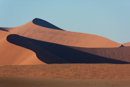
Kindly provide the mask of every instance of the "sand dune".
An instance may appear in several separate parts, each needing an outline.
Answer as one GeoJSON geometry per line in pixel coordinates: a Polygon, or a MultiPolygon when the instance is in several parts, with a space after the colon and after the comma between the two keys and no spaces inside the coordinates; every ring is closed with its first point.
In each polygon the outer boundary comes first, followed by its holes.
{"type": "Polygon", "coordinates": [[[19,35],[30,38],[37,40],[45,41],[48,42],[55,43],[63,45],[79,47],[87,47],[92,48],[109,47],[118,47],[122,45],[120,44],[103,37],[96,35],[81,33],[66,31],[63,30],[43,20],[37,18],[24,25],[18,27],[12,28],[0,28],[2,29],[19,35]]]}
{"type": "Polygon", "coordinates": [[[46,64],[57,63],[105,63],[126,64],[130,62],[129,55],[130,57],[128,50],[129,52],[130,48],[121,47],[119,48],[88,48],[74,47],[70,46],[72,47],[57,44],[46,42],[32,39],[20,36],[15,34],[11,34],[7,32],[3,31],[1,31],[2,35],[0,42],[1,41],[0,47],[1,45],[1,52],[0,50],[1,56],[1,60],[0,65],[16,65],[23,64],[21,65],[36,64],[43,64],[48,63],[46,64]],[[2,41],[2,37],[4,38],[2,41]],[[17,60],[18,62],[15,61],[17,60]],[[5,36],[4,34],[5,32],[5,36]],[[7,60],[9,61],[6,61],[7,60]]]}
{"type": "Polygon", "coordinates": [[[114,63],[123,64],[121,63],[125,64],[130,62],[129,55],[130,57],[128,50],[129,52],[130,48],[121,48],[123,47],[115,48],[102,48],[104,49],[98,48],[90,48],[72,47],[71,45],[71,47],[58,44],[51,43],[43,41],[36,40],[28,38],[13,34],[12,34],[7,37],[7,41],[13,44],[24,47],[25,48],[29,49],[35,52],[36,53],[38,58],[44,62],[49,63],[47,64],[52,63],[114,63]],[[45,55],[44,55],[42,54],[45,54],[45,51],[49,52],[55,56],[49,57],[50,56],[48,55],[45,56],[49,56],[48,57],[47,59],[50,60],[49,62],[44,59],[45,55]],[[30,46],[30,43],[26,42],[29,41],[34,44],[36,45],[34,46],[30,46]],[[58,61],[59,59],[62,60],[63,60],[67,62],[58,61]],[[54,60],[58,59],[57,60],[57,61],[54,60]],[[39,49],[37,48],[40,47],[39,49]],[[23,42],[25,43],[22,43],[23,42]],[[56,58],[57,57],[59,58],[56,58]]]}
{"type": "Polygon", "coordinates": [[[11,43],[7,41],[7,36],[11,34],[12,33],[10,33],[3,31],[0,30],[0,34],[1,32],[0,37],[0,65],[23,65],[38,64],[45,64],[45,62],[49,62],[48,63],[52,61],[57,62],[57,61],[62,63],[63,61],[57,57],[50,53],[44,50],[39,47],[28,41],[23,39],[24,38],[13,38],[13,37],[9,39],[16,41],[14,42],[17,42],[23,44],[24,44],[29,47],[32,47],[33,49],[33,51],[32,51],[29,49],[24,48],[17,45],[11,43]],[[43,60],[44,58],[44,61],[42,61],[39,59],[37,58],[41,58],[41,56],[43,60]],[[50,60],[48,59],[51,58],[50,60]]]}
{"type": "Polygon", "coordinates": [[[126,47],[129,46],[130,46],[130,42],[125,43],[121,44],[126,47]]]}
{"type": "Polygon", "coordinates": [[[24,25],[18,27],[12,28],[0,28],[2,34],[3,32],[8,34],[5,35],[1,34],[1,38],[5,37],[3,38],[4,41],[0,40],[1,42],[1,47],[5,47],[1,50],[1,58],[3,61],[1,61],[0,65],[7,64],[7,65],[14,64],[39,64],[48,63],[46,64],[55,63],[124,63],[128,63],[130,62],[128,52],[129,48],[127,49],[123,48],[123,50],[119,48],[111,48],[114,47],[119,47],[122,45],[103,37],[95,35],[82,33],[78,33],[74,32],[66,31],[55,26],[46,21],[37,18],[24,25]],[[13,59],[11,58],[18,60],[18,63],[15,63],[13,59]],[[100,47],[104,48],[109,47],[106,49],[97,49],[100,47]],[[85,47],[86,49],[87,50],[83,51],[82,51],[85,47]],[[8,51],[4,54],[3,53],[8,49],[8,51]],[[6,46],[6,43],[11,45],[6,46]],[[25,51],[24,50],[24,49],[28,51],[29,51],[29,53],[25,51]],[[9,34],[9,32],[13,33],[15,34],[9,34]],[[122,52],[124,54],[118,54],[122,52]],[[16,49],[15,50],[16,47],[20,47],[16,49]],[[5,56],[7,53],[9,55],[5,56]],[[8,62],[7,62],[4,60],[8,60],[8,62]],[[91,46],[91,49],[86,48],[90,48],[91,46]],[[96,48],[94,49],[92,49],[92,48],[96,48]]]}
{"type": "Polygon", "coordinates": [[[6,39],[9,34],[12,34],[4,31],[1,31],[0,29],[0,65],[14,65],[14,64],[16,65],[23,64],[23,62],[26,62],[26,60],[30,60],[31,58],[31,61],[28,61],[29,62],[24,64],[45,64],[43,62],[37,59],[35,52],[34,52],[30,50],[16,45],[9,43],[6,39]]]}

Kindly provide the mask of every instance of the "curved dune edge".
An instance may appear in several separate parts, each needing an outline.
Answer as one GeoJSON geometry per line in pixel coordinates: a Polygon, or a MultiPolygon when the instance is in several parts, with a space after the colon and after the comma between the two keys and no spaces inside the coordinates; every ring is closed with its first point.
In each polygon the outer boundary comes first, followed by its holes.
{"type": "Polygon", "coordinates": [[[29,78],[23,77],[25,78],[21,77],[23,78],[19,77],[0,77],[0,86],[5,87],[125,87],[123,86],[128,87],[130,86],[130,80],[75,80],[59,79],[49,79],[33,78],[29,78]]]}
{"type": "Polygon", "coordinates": [[[44,64],[49,63],[47,64],[55,62],[56,64],[56,62],[61,63],[67,63],[67,61],[63,60],[47,51],[41,48],[37,45],[36,45],[28,40],[25,39],[21,37],[20,38],[18,37],[12,37],[8,38],[8,36],[12,35],[14,35],[8,32],[2,31],[0,30],[1,35],[0,36],[1,36],[0,39],[0,58],[1,62],[0,60],[0,65],[25,65],[40,64],[44,64]],[[16,43],[18,43],[16,44],[11,43],[8,41],[7,40],[7,39],[16,43]],[[25,46],[26,47],[24,47],[17,45],[17,44],[21,44],[25,46]],[[28,48],[28,49],[26,48],[27,46],[28,48]],[[30,49],[31,48],[33,49],[30,49]]]}
{"type": "MultiPolygon", "coordinates": [[[[37,25],[35,25],[37,24],[32,22],[36,19],[33,20],[26,24],[18,27],[12,28],[1,28],[4,29],[10,32],[26,37],[34,39],[48,42],[55,43],[68,46],[82,47],[93,48],[106,48],[119,47],[122,45],[120,44],[103,37],[96,35],[81,33],[67,31],[59,30],[51,28],[49,28],[45,26],[45,27],[37,25]]],[[[42,19],[38,19],[36,20],[40,20],[42,19]]]]}
{"type": "Polygon", "coordinates": [[[122,51],[124,51],[124,52],[129,50],[129,48],[108,48],[110,49],[106,48],[102,49],[98,48],[92,49],[94,48],[79,48],[75,50],[75,48],[57,44],[45,42],[44,41],[40,41],[24,37],[14,34],[10,34],[9,32],[1,31],[3,37],[5,32],[5,36],[3,40],[2,36],[1,38],[3,41],[0,46],[3,47],[5,47],[0,51],[1,55],[1,60],[0,65],[20,65],[37,64],[43,64],[48,63],[46,64],[59,63],[106,63],[123,64],[128,64],[130,61],[128,58],[129,58],[129,55],[126,55],[128,52],[125,53],[125,57],[124,54],[122,51]],[[5,46],[7,42],[8,45],[9,43],[9,46],[5,46]],[[30,52],[26,51],[28,48],[30,52]],[[24,47],[24,49],[22,50],[20,49],[24,47]],[[20,48],[15,48],[17,47],[22,47],[20,48]],[[6,52],[4,51],[9,50],[6,52]],[[25,51],[23,50],[26,49],[25,51]],[[113,50],[116,49],[115,51],[113,50]],[[5,54],[2,53],[7,53],[5,54]],[[31,52],[33,53],[30,53],[31,52]],[[105,55],[102,55],[103,54],[105,55]],[[5,58],[2,58],[3,57],[5,58]]]}
{"type": "Polygon", "coordinates": [[[61,45],[59,44],[51,43],[43,41],[36,40],[14,34],[12,34],[7,37],[7,41],[11,43],[25,48],[30,49],[36,53],[38,58],[44,62],[49,63],[47,64],[58,63],[106,63],[123,64],[128,64],[130,61],[129,56],[129,52],[130,48],[121,47],[117,48],[85,48],[68,46],[61,45]],[[50,55],[46,55],[46,56],[50,61],[46,61],[45,59],[44,60],[45,55],[42,55],[46,53],[47,52],[51,53],[50,55]],[[30,42],[34,44],[30,46],[30,42]]]}
{"type": "Polygon", "coordinates": [[[11,34],[11,33],[3,31],[0,30],[0,34],[1,32],[0,37],[0,65],[22,65],[20,64],[24,65],[28,64],[26,65],[35,64],[44,64],[43,62],[39,60],[34,52],[30,50],[16,45],[9,43],[6,39],[7,36],[11,34]],[[27,60],[32,60],[30,61],[27,60]]]}

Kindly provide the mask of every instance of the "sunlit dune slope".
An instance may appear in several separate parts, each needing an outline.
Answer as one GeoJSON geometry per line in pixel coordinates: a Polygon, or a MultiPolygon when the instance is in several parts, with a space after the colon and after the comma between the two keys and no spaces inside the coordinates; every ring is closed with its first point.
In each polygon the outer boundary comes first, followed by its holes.
{"type": "Polygon", "coordinates": [[[58,59],[59,58],[50,53],[44,50],[39,47],[28,41],[23,39],[24,38],[10,38],[10,40],[18,43],[24,44],[29,47],[33,47],[33,51],[24,47],[19,46],[11,43],[7,41],[7,38],[11,33],[3,31],[0,30],[0,65],[22,65],[37,64],[45,64],[45,62],[51,63],[49,62],[53,61],[56,62],[58,61],[63,62],[62,60],[58,59]],[[43,60],[44,58],[44,61],[42,61],[39,59],[37,58],[41,58],[41,56],[43,60]],[[49,58],[54,58],[52,59],[49,58]]]}
{"type": "Polygon", "coordinates": [[[66,31],[63,30],[43,20],[36,18],[35,19],[24,25],[18,27],[12,28],[0,28],[3,30],[8,31],[13,33],[18,34],[22,36],[34,39],[48,42],[55,43],[63,45],[79,47],[97,48],[104,47],[118,47],[122,45],[120,44],[103,37],[96,35],[81,33],[66,31]]]}
{"type": "Polygon", "coordinates": [[[121,44],[126,47],[129,46],[130,46],[130,42],[125,43],[121,44]]]}

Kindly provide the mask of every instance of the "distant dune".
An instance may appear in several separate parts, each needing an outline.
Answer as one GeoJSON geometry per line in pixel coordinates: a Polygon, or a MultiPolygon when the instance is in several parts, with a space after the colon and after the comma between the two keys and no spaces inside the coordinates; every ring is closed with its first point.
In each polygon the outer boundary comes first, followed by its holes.
{"type": "Polygon", "coordinates": [[[36,18],[35,19],[24,25],[18,27],[12,28],[0,28],[2,29],[19,35],[33,39],[38,40],[54,43],[60,44],[63,45],[79,47],[98,48],[103,47],[107,48],[105,47],[118,47],[122,45],[120,44],[103,37],[96,35],[81,33],[66,31],[63,30],[43,20],[36,18]]]}
{"type": "Polygon", "coordinates": [[[129,46],[130,46],[130,42],[125,43],[121,44],[126,47],[129,46]]]}

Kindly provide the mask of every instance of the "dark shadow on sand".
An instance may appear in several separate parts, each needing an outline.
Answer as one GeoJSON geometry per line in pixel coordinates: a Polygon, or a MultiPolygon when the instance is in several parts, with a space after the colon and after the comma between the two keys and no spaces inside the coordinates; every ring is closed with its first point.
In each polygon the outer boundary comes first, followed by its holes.
{"type": "Polygon", "coordinates": [[[8,32],[8,30],[1,28],[0,29],[0,30],[8,32]]]}
{"type": "Polygon", "coordinates": [[[126,47],[123,45],[119,46],[122,47],[126,47]]]}
{"type": "Polygon", "coordinates": [[[36,17],[33,21],[34,24],[44,27],[53,29],[62,30],[64,29],[59,28],[56,26],[44,20],[37,18],[36,17]]]}
{"type": "MultiPolygon", "coordinates": [[[[37,56],[40,60],[49,64],[54,63],[106,63],[121,64],[128,64],[129,62],[122,61],[108,58],[100,56],[99,56],[85,52],[71,48],[71,47],[61,45],[47,42],[43,41],[36,40],[24,37],[18,35],[12,34],[11,36],[10,34],[7,38],[7,41],[16,45],[29,49],[33,51],[37,54],[37,56]],[[44,61],[44,56],[41,56],[43,53],[38,50],[33,46],[31,46],[29,42],[30,42],[36,45],[42,49],[47,51],[61,59],[66,61],[68,62],[59,62],[61,61],[57,62],[53,61],[49,62],[45,60],[44,61]]],[[[49,60],[55,60],[55,58],[49,58],[49,60]]]]}

